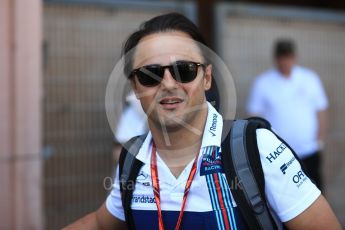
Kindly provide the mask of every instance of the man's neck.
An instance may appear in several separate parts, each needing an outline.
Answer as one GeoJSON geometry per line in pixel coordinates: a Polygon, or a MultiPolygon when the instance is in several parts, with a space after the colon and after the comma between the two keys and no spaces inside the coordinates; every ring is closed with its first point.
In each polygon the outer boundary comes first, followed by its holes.
{"type": "Polygon", "coordinates": [[[170,170],[173,175],[177,178],[189,163],[196,158],[200,151],[201,144],[201,140],[196,143],[183,149],[175,150],[157,149],[157,152],[162,160],[163,160],[170,170]]]}
{"type": "Polygon", "coordinates": [[[278,71],[282,77],[287,79],[290,78],[291,74],[291,71],[289,71],[285,70],[285,71],[281,69],[277,68],[278,71]]]}
{"type": "Polygon", "coordinates": [[[149,123],[150,129],[158,152],[160,157],[167,165],[176,178],[182,171],[188,163],[196,157],[200,150],[202,139],[204,129],[208,113],[207,106],[205,106],[189,125],[188,127],[181,125],[181,127],[170,131],[168,127],[166,131],[165,131],[149,123]],[[190,130],[192,126],[193,130],[190,130]]]}
{"type": "Polygon", "coordinates": [[[285,78],[288,79],[290,78],[292,74],[293,68],[289,69],[280,69],[278,66],[277,68],[278,72],[285,78]]]}

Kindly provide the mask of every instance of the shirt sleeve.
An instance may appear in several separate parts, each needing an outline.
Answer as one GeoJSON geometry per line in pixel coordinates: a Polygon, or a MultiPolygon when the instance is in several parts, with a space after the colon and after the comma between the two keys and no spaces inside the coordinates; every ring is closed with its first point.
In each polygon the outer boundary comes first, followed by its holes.
{"type": "Polygon", "coordinates": [[[314,97],[315,107],[317,111],[319,111],[327,109],[328,105],[328,100],[322,83],[319,77],[316,74],[315,78],[313,92],[314,90],[314,97]]]}
{"type": "Polygon", "coordinates": [[[256,131],[257,137],[257,142],[265,179],[265,190],[268,202],[275,213],[279,218],[282,223],[290,220],[297,216],[305,210],[320,196],[321,192],[315,185],[306,175],[301,168],[300,164],[286,144],[279,139],[276,135],[269,130],[265,129],[259,129],[256,131]]]}
{"type": "Polygon", "coordinates": [[[253,115],[261,115],[263,111],[262,111],[264,107],[264,97],[262,89],[260,82],[260,79],[256,79],[253,84],[248,98],[246,109],[248,114],[253,115]]]}
{"type": "Polygon", "coordinates": [[[106,207],[111,214],[115,217],[123,221],[125,221],[125,217],[121,199],[120,187],[119,180],[119,166],[117,166],[116,172],[115,179],[111,193],[108,196],[106,200],[106,207]]]}

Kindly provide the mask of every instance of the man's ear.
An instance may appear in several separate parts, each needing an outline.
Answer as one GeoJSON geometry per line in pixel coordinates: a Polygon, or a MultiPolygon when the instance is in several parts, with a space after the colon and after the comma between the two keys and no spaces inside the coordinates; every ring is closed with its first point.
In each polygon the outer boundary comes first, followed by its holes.
{"type": "Polygon", "coordinates": [[[211,88],[212,80],[212,65],[210,64],[209,63],[205,69],[204,83],[204,87],[205,91],[209,90],[211,88]]]}

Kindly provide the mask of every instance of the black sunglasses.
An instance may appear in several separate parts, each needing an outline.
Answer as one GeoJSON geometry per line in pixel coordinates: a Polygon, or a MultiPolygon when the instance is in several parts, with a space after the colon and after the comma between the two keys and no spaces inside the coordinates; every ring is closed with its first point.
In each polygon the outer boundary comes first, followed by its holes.
{"type": "Polygon", "coordinates": [[[130,73],[130,77],[137,76],[138,81],[144,86],[152,87],[160,84],[164,76],[165,69],[168,68],[169,72],[176,81],[182,83],[187,83],[192,81],[196,78],[198,71],[198,67],[201,66],[205,69],[205,64],[189,61],[177,61],[171,65],[162,66],[158,64],[154,64],[145,66],[135,69],[130,73]]]}

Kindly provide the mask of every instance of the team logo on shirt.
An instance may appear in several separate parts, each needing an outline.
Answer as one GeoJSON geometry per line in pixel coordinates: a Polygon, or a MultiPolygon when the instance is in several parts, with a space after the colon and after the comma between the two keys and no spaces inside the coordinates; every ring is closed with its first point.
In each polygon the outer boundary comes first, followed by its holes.
{"type": "Polygon", "coordinates": [[[213,147],[207,152],[203,154],[202,162],[201,163],[200,174],[201,176],[215,173],[222,172],[223,172],[222,162],[220,148],[218,147],[213,147]]]}
{"type": "Polygon", "coordinates": [[[287,163],[284,163],[280,168],[280,169],[284,175],[285,173],[286,175],[286,171],[288,168],[296,159],[294,156],[292,159],[291,157],[291,161],[290,159],[287,163]]]}
{"type": "Polygon", "coordinates": [[[151,186],[150,179],[148,174],[143,171],[140,171],[137,177],[137,182],[140,183],[145,186],[151,186]]]}
{"type": "Polygon", "coordinates": [[[149,175],[144,172],[145,171],[140,171],[137,177],[137,181],[147,180],[145,179],[147,179],[149,175]]]}
{"type": "Polygon", "coordinates": [[[266,159],[271,163],[275,160],[281,155],[279,154],[282,154],[287,147],[284,143],[281,143],[273,152],[266,156],[266,159]]]}

